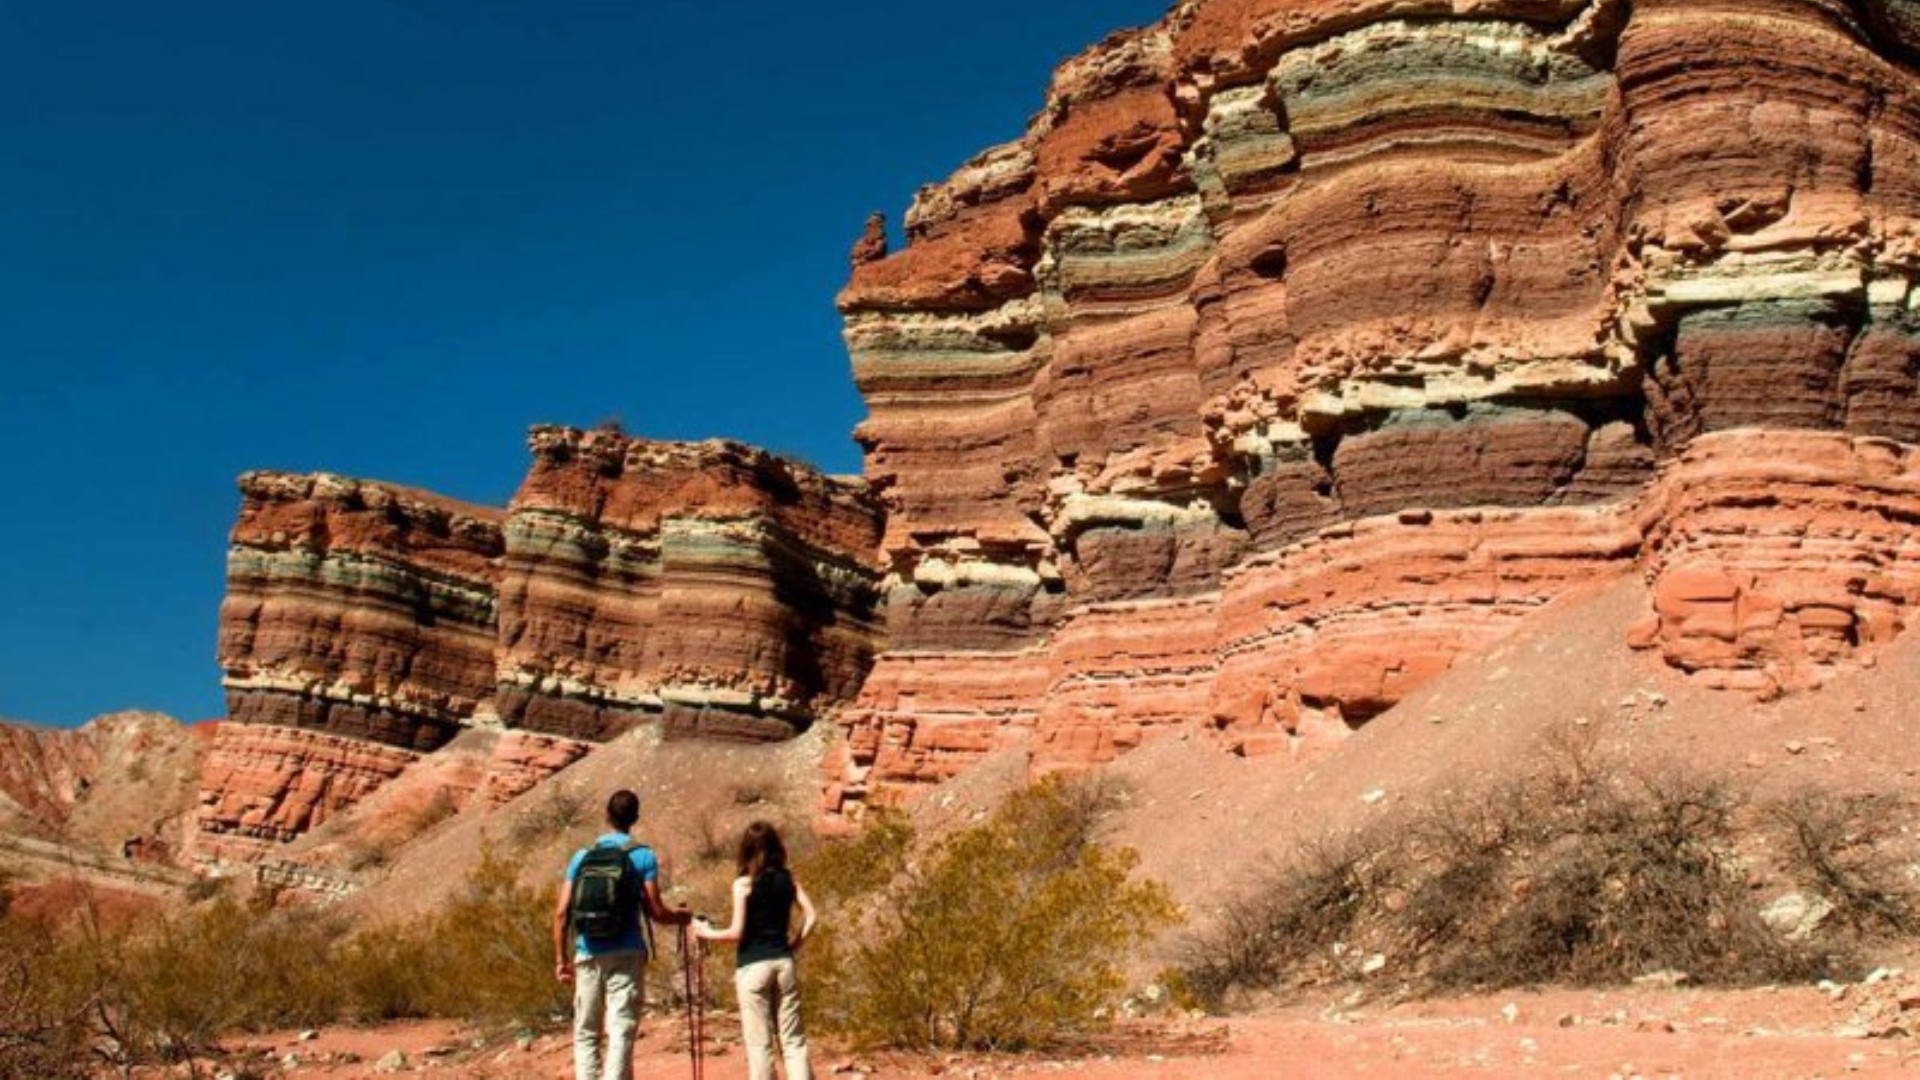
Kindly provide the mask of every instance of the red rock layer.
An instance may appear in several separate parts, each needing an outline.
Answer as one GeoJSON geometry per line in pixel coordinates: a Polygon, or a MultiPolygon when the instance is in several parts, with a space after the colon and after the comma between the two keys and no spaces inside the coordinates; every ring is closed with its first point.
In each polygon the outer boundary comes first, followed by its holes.
{"type": "Polygon", "coordinates": [[[219,644],[232,718],[208,761],[198,819],[208,858],[252,855],[299,835],[357,802],[468,727],[508,727],[480,784],[486,802],[510,800],[586,753],[589,747],[645,721],[712,737],[787,738],[854,693],[876,648],[875,585],[879,520],[863,488],[735,443],[659,443],[611,433],[540,427],[531,435],[535,463],[509,511],[475,507],[404,488],[321,475],[247,474],[232,544],[219,644]]]}
{"type": "Polygon", "coordinates": [[[1650,495],[1643,512],[1650,523],[1647,566],[1656,612],[1643,632],[1642,644],[1655,645],[1678,667],[1701,674],[1710,684],[1771,695],[1817,685],[1838,666],[1863,661],[1907,627],[1920,593],[1920,451],[1910,445],[1819,432],[1731,432],[1697,440],[1650,495]]]}
{"type": "Polygon", "coordinates": [[[833,479],[737,443],[667,444],[627,438],[616,433],[537,428],[533,436],[535,466],[513,503],[501,589],[500,712],[507,725],[579,739],[605,740],[643,722],[664,720],[670,730],[752,739],[784,738],[810,725],[818,710],[852,696],[867,669],[878,638],[873,613],[878,517],[860,484],[833,479]]]}
{"type": "Polygon", "coordinates": [[[196,857],[211,860],[250,860],[264,857],[274,845],[292,840],[374,792],[421,758],[417,752],[376,742],[266,723],[222,725],[202,773],[196,857]]]}
{"type": "Polygon", "coordinates": [[[499,806],[511,801],[587,755],[591,749],[591,744],[564,738],[517,731],[502,733],[488,762],[480,785],[479,796],[485,806],[499,806]]]}
{"type": "MultiPolygon", "coordinates": [[[[1920,98],[1911,67],[1915,22],[1889,1],[1186,0],[1156,26],[1111,37],[1057,72],[1045,107],[1020,140],[988,151],[915,199],[901,252],[867,243],[840,300],[856,377],[872,413],[860,430],[869,476],[887,509],[888,641],[830,770],[829,808],[889,800],[998,746],[1028,745],[1041,768],[1104,760],[1163,729],[1207,719],[1249,750],[1309,745],[1365,720],[1545,602],[1644,555],[1657,583],[1707,545],[1688,520],[1712,521],[1715,566],[1768,566],[1790,521],[1809,529],[1830,510],[1813,494],[1750,521],[1673,495],[1696,468],[1711,491],[1732,483],[1685,454],[1697,438],[1767,429],[1920,439],[1920,365],[1912,287],[1920,275],[1920,98]]],[[[1752,690],[1802,684],[1901,623],[1905,593],[1850,606],[1851,631],[1806,597],[1782,599],[1786,622],[1730,632],[1757,594],[1750,571],[1730,583],[1682,574],[1662,589],[1659,643],[1675,663],[1752,690]]],[[[1908,534],[1896,519],[1840,560],[1856,580],[1908,534]]],[[[1807,595],[1831,593],[1833,579],[1801,570],[1807,595]]],[[[1844,461],[1830,475],[1837,490],[1857,484],[1844,461]]],[[[1786,443],[1759,441],[1750,453],[1792,454],[1786,443]]]]}
{"type": "Polygon", "coordinates": [[[392,486],[333,477],[250,473],[241,479],[243,503],[232,537],[219,647],[233,723],[298,727],[422,752],[438,748],[492,696],[494,686],[495,586],[504,514],[392,486]]]}

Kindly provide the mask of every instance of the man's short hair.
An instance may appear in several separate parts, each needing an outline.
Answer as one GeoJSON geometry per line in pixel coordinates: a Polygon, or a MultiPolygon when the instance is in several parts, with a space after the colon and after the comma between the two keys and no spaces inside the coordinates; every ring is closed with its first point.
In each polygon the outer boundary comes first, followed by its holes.
{"type": "Polygon", "coordinates": [[[615,792],[609,799],[606,808],[606,814],[609,824],[621,831],[629,830],[637,823],[640,812],[640,799],[633,791],[623,789],[615,792]]]}

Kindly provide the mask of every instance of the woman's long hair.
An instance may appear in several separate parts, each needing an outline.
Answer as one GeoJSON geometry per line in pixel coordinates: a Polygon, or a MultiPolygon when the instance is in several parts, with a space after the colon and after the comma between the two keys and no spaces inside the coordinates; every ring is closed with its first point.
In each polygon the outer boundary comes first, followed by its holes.
{"type": "Polygon", "coordinates": [[[785,869],[787,857],[786,849],[776,828],[767,821],[754,821],[745,830],[738,849],[737,864],[739,875],[755,880],[765,872],[785,869]]]}

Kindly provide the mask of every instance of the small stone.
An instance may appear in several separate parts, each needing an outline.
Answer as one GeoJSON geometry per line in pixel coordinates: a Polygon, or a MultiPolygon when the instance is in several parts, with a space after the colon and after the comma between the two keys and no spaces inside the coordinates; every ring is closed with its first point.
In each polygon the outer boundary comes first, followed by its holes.
{"type": "Polygon", "coordinates": [[[319,1033],[317,1030],[307,1029],[298,1033],[297,1040],[303,1042],[312,1041],[318,1038],[319,1033]]]}
{"type": "Polygon", "coordinates": [[[1517,1023],[1521,1015],[1519,1007],[1514,1003],[1509,1002],[1501,1008],[1500,1015],[1507,1024],[1517,1023]]]}
{"type": "Polygon", "coordinates": [[[1784,747],[1785,751],[1791,755],[1799,755],[1804,753],[1806,749],[1805,743],[1796,740],[1787,742],[1784,747]]]}
{"type": "Polygon", "coordinates": [[[377,1060],[374,1065],[375,1071],[383,1073],[397,1072],[407,1067],[408,1057],[401,1051],[396,1049],[389,1052],[377,1060]]]}
{"type": "Polygon", "coordinates": [[[1385,968],[1387,961],[1385,955],[1376,953],[1368,957],[1362,964],[1360,968],[1361,973],[1367,975],[1375,974],[1385,968]]]}
{"type": "Polygon", "coordinates": [[[1373,789],[1368,791],[1361,796],[1361,801],[1368,805],[1374,805],[1380,803],[1387,797],[1387,793],[1381,789],[1373,789]]]}
{"type": "Polygon", "coordinates": [[[1572,1028],[1577,1024],[1578,1020],[1573,1014],[1561,1014],[1556,1021],[1557,1026],[1561,1028],[1572,1028]]]}
{"type": "Polygon", "coordinates": [[[1671,989],[1686,984],[1691,977],[1685,972],[1674,970],[1662,970],[1644,974],[1632,980],[1635,986],[1671,989]]]}
{"type": "Polygon", "coordinates": [[[1863,985],[1873,986],[1898,976],[1903,973],[1902,968],[1878,967],[1868,974],[1863,981],[1863,985]]]}

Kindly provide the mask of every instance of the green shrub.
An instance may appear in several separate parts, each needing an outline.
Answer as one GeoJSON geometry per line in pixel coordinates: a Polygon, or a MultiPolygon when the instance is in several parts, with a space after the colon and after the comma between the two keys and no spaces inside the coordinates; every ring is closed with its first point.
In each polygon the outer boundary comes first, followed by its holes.
{"type": "Polygon", "coordinates": [[[1098,1026],[1124,985],[1119,965],[1180,916],[1163,886],[1131,877],[1138,858],[1130,851],[1111,851],[1092,840],[1097,800],[1083,787],[1051,780],[1018,795],[983,823],[947,837],[917,859],[909,856],[911,833],[901,821],[887,821],[850,846],[827,846],[802,877],[834,911],[832,937],[809,948],[808,973],[821,1020],[868,1043],[921,1048],[1023,1049],[1098,1026]]]}

